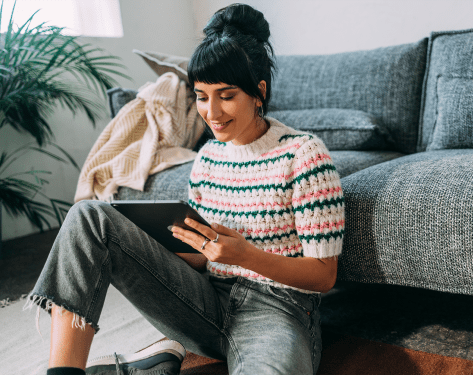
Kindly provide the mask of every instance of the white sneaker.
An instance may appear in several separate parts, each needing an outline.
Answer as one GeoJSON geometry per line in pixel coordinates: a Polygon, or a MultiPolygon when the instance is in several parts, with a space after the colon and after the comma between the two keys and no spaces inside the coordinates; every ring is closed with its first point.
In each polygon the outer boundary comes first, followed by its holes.
{"type": "Polygon", "coordinates": [[[129,373],[131,369],[137,369],[132,373],[137,374],[141,372],[137,370],[147,370],[153,368],[153,370],[166,370],[165,374],[179,374],[181,364],[184,359],[186,354],[186,349],[178,342],[173,340],[163,339],[135,353],[127,354],[116,354],[98,357],[87,362],[86,367],[86,374],[99,374],[104,375],[111,374],[129,373]]]}

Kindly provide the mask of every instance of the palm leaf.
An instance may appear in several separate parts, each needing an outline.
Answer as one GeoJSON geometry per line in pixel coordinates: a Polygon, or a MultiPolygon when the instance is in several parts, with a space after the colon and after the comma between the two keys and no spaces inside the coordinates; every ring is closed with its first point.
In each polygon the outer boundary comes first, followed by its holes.
{"type": "Polygon", "coordinates": [[[64,219],[65,215],[72,204],[64,201],[50,198],[41,192],[45,184],[49,184],[49,182],[44,176],[51,175],[51,171],[35,169],[23,172],[18,172],[5,176],[6,172],[11,165],[20,158],[29,152],[38,152],[60,162],[66,163],[71,162],[79,171],[79,167],[70,155],[61,147],[53,143],[46,144],[55,149],[56,152],[37,147],[33,142],[22,146],[10,153],[4,152],[0,153],[0,200],[8,213],[14,216],[24,215],[37,227],[41,230],[46,226],[51,229],[50,219],[55,219],[60,225],[64,219]],[[49,202],[49,204],[38,202],[36,198],[38,195],[49,202]],[[33,181],[25,179],[28,178],[33,181]]]}
{"type": "MultiPolygon", "coordinates": [[[[0,35],[0,128],[9,125],[18,131],[30,133],[34,137],[35,142],[27,144],[9,153],[4,152],[0,153],[0,199],[7,212],[15,216],[24,215],[36,226],[42,230],[46,226],[50,228],[50,219],[56,220],[61,224],[71,204],[67,202],[47,197],[42,190],[51,172],[38,169],[6,175],[10,167],[28,152],[38,152],[59,162],[71,163],[77,170],[81,170],[72,157],[59,146],[51,142],[53,135],[48,119],[58,104],[68,109],[74,114],[84,112],[93,126],[105,112],[105,91],[117,85],[116,77],[130,79],[124,72],[125,68],[118,57],[109,55],[103,50],[88,44],[79,44],[77,37],[63,35],[63,29],[43,23],[32,27],[33,19],[37,12],[33,13],[27,21],[18,26],[14,25],[15,5],[10,16],[7,31],[0,35]]],[[[0,28],[3,11],[3,0],[0,0],[0,28]]]]}
{"type": "Polygon", "coordinates": [[[56,199],[50,199],[51,206],[53,209],[56,216],[56,220],[61,224],[64,220],[71,206],[72,205],[68,202],[56,199]]]}
{"type": "Polygon", "coordinates": [[[130,79],[123,71],[125,68],[118,57],[108,55],[100,48],[95,48],[88,44],[81,45],[76,37],[64,35],[61,27],[48,26],[44,23],[33,27],[31,25],[36,12],[24,23],[16,27],[13,22],[14,11],[13,7],[6,33],[0,36],[0,111],[3,115],[0,126],[11,125],[15,130],[29,132],[36,140],[39,146],[50,140],[53,136],[48,120],[48,116],[54,108],[55,102],[59,103],[75,113],[83,111],[94,126],[98,119],[106,114],[105,105],[105,91],[119,84],[114,77],[130,79]]]}

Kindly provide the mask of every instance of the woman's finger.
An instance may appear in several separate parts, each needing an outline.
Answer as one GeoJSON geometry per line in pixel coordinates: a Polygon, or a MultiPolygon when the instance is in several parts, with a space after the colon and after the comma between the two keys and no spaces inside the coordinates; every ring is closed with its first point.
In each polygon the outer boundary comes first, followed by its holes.
{"type": "Polygon", "coordinates": [[[204,243],[205,239],[203,235],[195,233],[195,232],[187,230],[177,226],[172,227],[173,236],[186,243],[195,249],[199,251],[201,251],[202,244],[204,243]]]}
{"type": "Polygon", "coordinates": [[[187,217],[184,221],[185,224],[201,233],[204,236],[212,240],[214,240],[217,236],[217,232],[211,228],[192,219],[188,218],[187,217]]]}

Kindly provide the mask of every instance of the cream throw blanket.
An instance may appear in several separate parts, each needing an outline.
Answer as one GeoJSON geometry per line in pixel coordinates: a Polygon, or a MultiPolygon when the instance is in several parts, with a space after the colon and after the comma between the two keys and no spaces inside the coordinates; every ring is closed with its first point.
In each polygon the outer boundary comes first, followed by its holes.
{"type": "Polygon", "coordinates": [[[197,112],[195,100],[191,91],[174,73],[165,73],[154,83],[148,83],[140,89],[137,98],[125,105],[103,131],[92,148],[81,171],[74,200],[92,199],[109,200],[117,191],[119,186],[125,186],[142,191],[148,176],[175,165],[194,160],[198,153],[191,151],[204,131],[204,124],[197,112]]]}

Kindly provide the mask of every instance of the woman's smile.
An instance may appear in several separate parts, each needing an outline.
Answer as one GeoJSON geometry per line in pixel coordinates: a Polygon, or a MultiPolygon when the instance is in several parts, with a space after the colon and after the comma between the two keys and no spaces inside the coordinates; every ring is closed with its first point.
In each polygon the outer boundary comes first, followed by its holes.
{"type": "Polygon", "coordinates": [[[210,125],[214,131],[220,131],[224,129],[232,120],[230,120],[228,121],[223,123],[215,122],[211,122],[210,125]]]}

